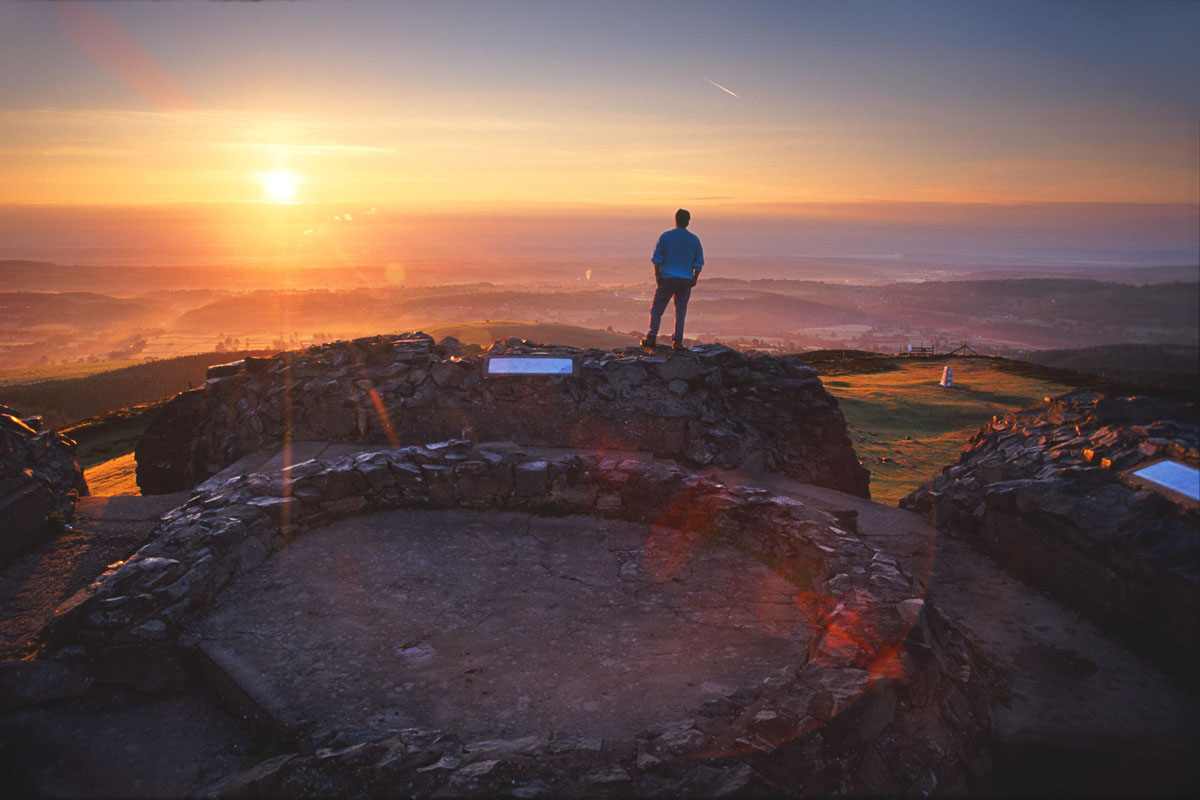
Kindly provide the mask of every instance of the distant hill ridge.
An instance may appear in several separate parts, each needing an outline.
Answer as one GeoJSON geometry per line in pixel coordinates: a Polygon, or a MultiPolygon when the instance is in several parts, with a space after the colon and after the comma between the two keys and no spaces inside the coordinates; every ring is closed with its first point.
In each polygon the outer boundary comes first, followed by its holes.
{"type": "MultiPolygon", "coordinates": [[[[110,411],[159,400],[203,382],[207,366],[263,353],[257,350],[220,353],[215,352],[159,360],[70,379],[53,379],[0,388],[0,401],[29,414],[42,414],[48,427],[60,428],[110,411]]],[[[1184,345],[1108,345],[1081,349],[1032,351],[1029,362],[997,359],[997,368],[1017,370],[1054,370],[1045,377],[1103,391],[1117,391],[1157,386],[1189,392],[1197,392],[1198,348],[1184,345]]],[[[514,337],[584,348],[610,349],[634,344],[635,336],[561,323],[530,323],[513,319],[422,326],[438,342],[449,335],[466,345],[486,346],[498,339],[514,337]]],[[[824,376],[891,369],[890,360],[868,352],[845,350],[801,352],[801,357],[819,368],[824,376]]]]}
{"type": "Polygon", "coordinates": [[[609,349],[636,344],[638,338],[630,335],[561,323],[531,323],[519,321],[486,321],[425,326],[423,330],[438,341],[448,336],[457,339],[464,344],[486,347],[498,340],[513,337],[542,342],[550,342],[571,347],[609,349]]]}

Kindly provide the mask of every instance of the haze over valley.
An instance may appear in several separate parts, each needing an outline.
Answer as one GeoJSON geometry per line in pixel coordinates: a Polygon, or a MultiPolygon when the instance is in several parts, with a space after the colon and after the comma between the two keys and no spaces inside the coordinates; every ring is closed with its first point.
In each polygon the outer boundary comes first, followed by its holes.
{"type": "MultiPolygon", "coordinates": [[[[0,368],[156,358],[228,349],[287,349],[329,340],[463,323],[509,320],[564,324],[636,335],[643,333],[652,285],[648,266],[597,260],[580,264],[513,265],[503,272],[507,281],[470,280],[498,272],[457,262],[436,262],[438,274],[456,276],[461,282],[426,285],[386,267],[295,270],[287,273],[259,268],[70,267],[30,262],[1,262],[0,271],[5,288],[29,290],[0,292],[0,368]]],[[[965,343],[986,354],[1113,344],[1196,344],[1199,295],[1195,268],[1078,268],[1074,271],[1020,268],[960,271],[950,280],[913,281],[914,265],[874,259],[732,259],[712,265],[692,297],[688,337],[788,351],[821,348],[849,348],[899,353],[910,345],[951,349],[965,343]],[[812,279],[770,278],[790,271],[812,279]]]]}

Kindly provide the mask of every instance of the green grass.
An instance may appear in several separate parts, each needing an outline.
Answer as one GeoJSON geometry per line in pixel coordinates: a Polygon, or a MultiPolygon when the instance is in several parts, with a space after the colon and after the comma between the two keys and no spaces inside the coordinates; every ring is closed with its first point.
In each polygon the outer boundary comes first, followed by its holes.
{"type": "Polygon", "coordinates": [[[140,490],[136,482],[136,464],[132,451],[83,471],[91,496],[102,497],[140,495],[140,490]]]}
{"type": "Polygon", "coordinates": [[[952,361],[936,361],[897,359],[894,371],[840,375],[823,383],[840,402],[855,450],[865,466],[872,471],[871,490],[873,500],[891,505],[956,461],[962,449],[975,432],[996,415],[1039,404],[1046,398],[1072,390],[1070,385],[1038,377],[1012,374],[990,359],[957,358],[952,361]],[[943,367],[948,363],[954,367],[955,388],[939,386],[943,367]]]}
{"type": "Polygon", "coordinates": [[[0,403],[16,409],[23,415],[42,415],[47,427],[60,429],[86,419],[114,410],[157,401],[204,382],[208,366],[235,360],[261,351],[231,353],[204,353],[159,360],[136,362],[131,366],[116,368],[112,366],[115,362],[106,362],[108,368],[81,377],[44,380],[0,387],[0,403]]]}
{"type": "Polygon", "coordinates": [[[141,491],[137,488],[133,452],[138,440],[164,405],[165,401],[140,405],[117,410],[84,421],[62,432],[77,442],[76,457],[84,471],[84,476],[92,496],[138,495],[141,491]]]}
{"type": "Polygon", "coordinates": [[[125,408],[83,421],[61,431],[77,443],[76,457],[82,467],[86,470],[127,454],[131,454],[138,439],[146,430],[167,400],[125,408]]]}
{"type": "Polygon", "coordinates": [[[148,359],[127,359],[129,360],[103,361],[5,369],[0,370],[0,387],[20,385],[44,381],[69,379],[85,377],[99,373],[115,370],[144,363],[148,359]]]}

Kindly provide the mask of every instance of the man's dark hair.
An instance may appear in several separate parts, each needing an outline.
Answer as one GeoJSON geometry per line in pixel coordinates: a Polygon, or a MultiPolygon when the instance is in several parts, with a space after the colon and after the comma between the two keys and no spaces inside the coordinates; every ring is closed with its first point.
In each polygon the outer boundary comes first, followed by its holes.
{"type": "Polygon", "coordinates": [[[685,209],[678,209],[675,213],[675,220],[676,226],[686,228],[690,221],[690,212],[685,209]]]}

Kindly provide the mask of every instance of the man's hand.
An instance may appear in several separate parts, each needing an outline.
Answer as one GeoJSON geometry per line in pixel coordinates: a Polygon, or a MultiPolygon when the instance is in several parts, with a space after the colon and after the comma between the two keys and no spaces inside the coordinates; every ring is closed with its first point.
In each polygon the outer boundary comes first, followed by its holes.
{"type": "Polygon", "coordinates": [[[698,280],[698,275],[694,274],[691,280],[690,281],[690,287],[694,288],[697,284],[698,280]]]}

